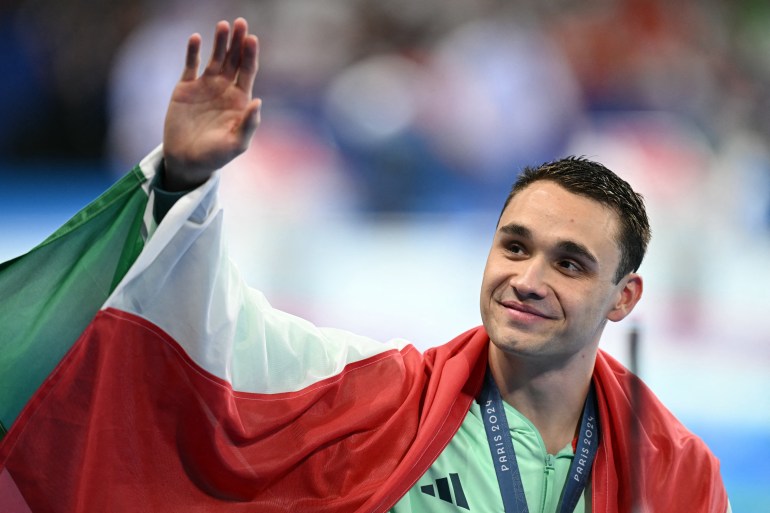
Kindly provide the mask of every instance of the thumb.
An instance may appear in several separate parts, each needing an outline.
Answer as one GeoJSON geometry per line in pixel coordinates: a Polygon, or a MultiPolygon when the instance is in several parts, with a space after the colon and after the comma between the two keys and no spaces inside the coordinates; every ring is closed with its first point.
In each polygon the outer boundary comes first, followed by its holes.
{"type": "Polygon", "coordinates": [[[257,98],[252,100],[246,108],[245,114],[240,126],[240,137],[245,147],[248,145],[256,130],[260,123],[262,99],[257,98]]]}

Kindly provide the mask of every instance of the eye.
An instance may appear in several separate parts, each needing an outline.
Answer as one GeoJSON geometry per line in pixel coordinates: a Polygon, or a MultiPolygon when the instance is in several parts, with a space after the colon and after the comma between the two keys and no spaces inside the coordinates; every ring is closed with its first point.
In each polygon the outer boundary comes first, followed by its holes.
{"type": "Polygon", "coordinates": [[[507,252],[513,255],[522,256],[526,254],[526,250],[525,250],[524,246],[517,242],[509,242],[504,246],[507,252]]]}
{"type": "Polygon", "coordinates": [[[558,267],[564,271],[570,274],[577,274],[582,272],[584,268],[577,263],[571,260],[562,260],[557,262],[558,267]]]}

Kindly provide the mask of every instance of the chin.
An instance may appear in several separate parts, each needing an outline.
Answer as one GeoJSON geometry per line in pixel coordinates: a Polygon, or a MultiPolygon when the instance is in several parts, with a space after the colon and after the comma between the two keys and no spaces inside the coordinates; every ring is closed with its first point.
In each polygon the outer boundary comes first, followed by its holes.
{"type": "Polygon", "coordinates": [[[539,353],[543,347],[543,342],[538,340],[534,340],[529,337],[515,336],[502,337],[498,336],[494,337],[490,336],[491,343],[499,350],[509,354],[526,355],[531,355],[539,353]]]}

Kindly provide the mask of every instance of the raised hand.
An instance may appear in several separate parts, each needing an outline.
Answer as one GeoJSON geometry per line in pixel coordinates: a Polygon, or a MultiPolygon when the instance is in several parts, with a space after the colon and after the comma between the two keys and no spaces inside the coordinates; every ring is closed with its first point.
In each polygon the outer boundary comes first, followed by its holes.
{"type": "Polygon", "coordinates": [[[229,22],[221,21],[216,25],[214,41],[211,57],[202,74],[198,76],[200,57],[201,38],[199,34],[192,35],[188,42],[184,72],[173,92],[166,117],[164,131],[165,189],[172,191],[188,190],[206,181],[215,170],[223,166],[247,149],[259,122],[261,100],[252,98],[252,88],[258,68],[258,41],[255,35],[249,35],[247,22],[242,18],[234,20],[231,39],[229,22]]]}

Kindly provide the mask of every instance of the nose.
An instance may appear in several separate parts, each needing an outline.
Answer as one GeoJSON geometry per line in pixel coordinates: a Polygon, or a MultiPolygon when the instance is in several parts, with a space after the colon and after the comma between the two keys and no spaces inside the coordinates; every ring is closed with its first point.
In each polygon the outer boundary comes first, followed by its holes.
{"type": "Polygon", "coordinates": [[[544,280],[545,274],[545,264],[538,258],[532,258],[521,262],[517,262],[517,269],[511,277],[509,283],[514,290],[519,299],[543,299],[547,293],[547,288],[544,280]]]}

